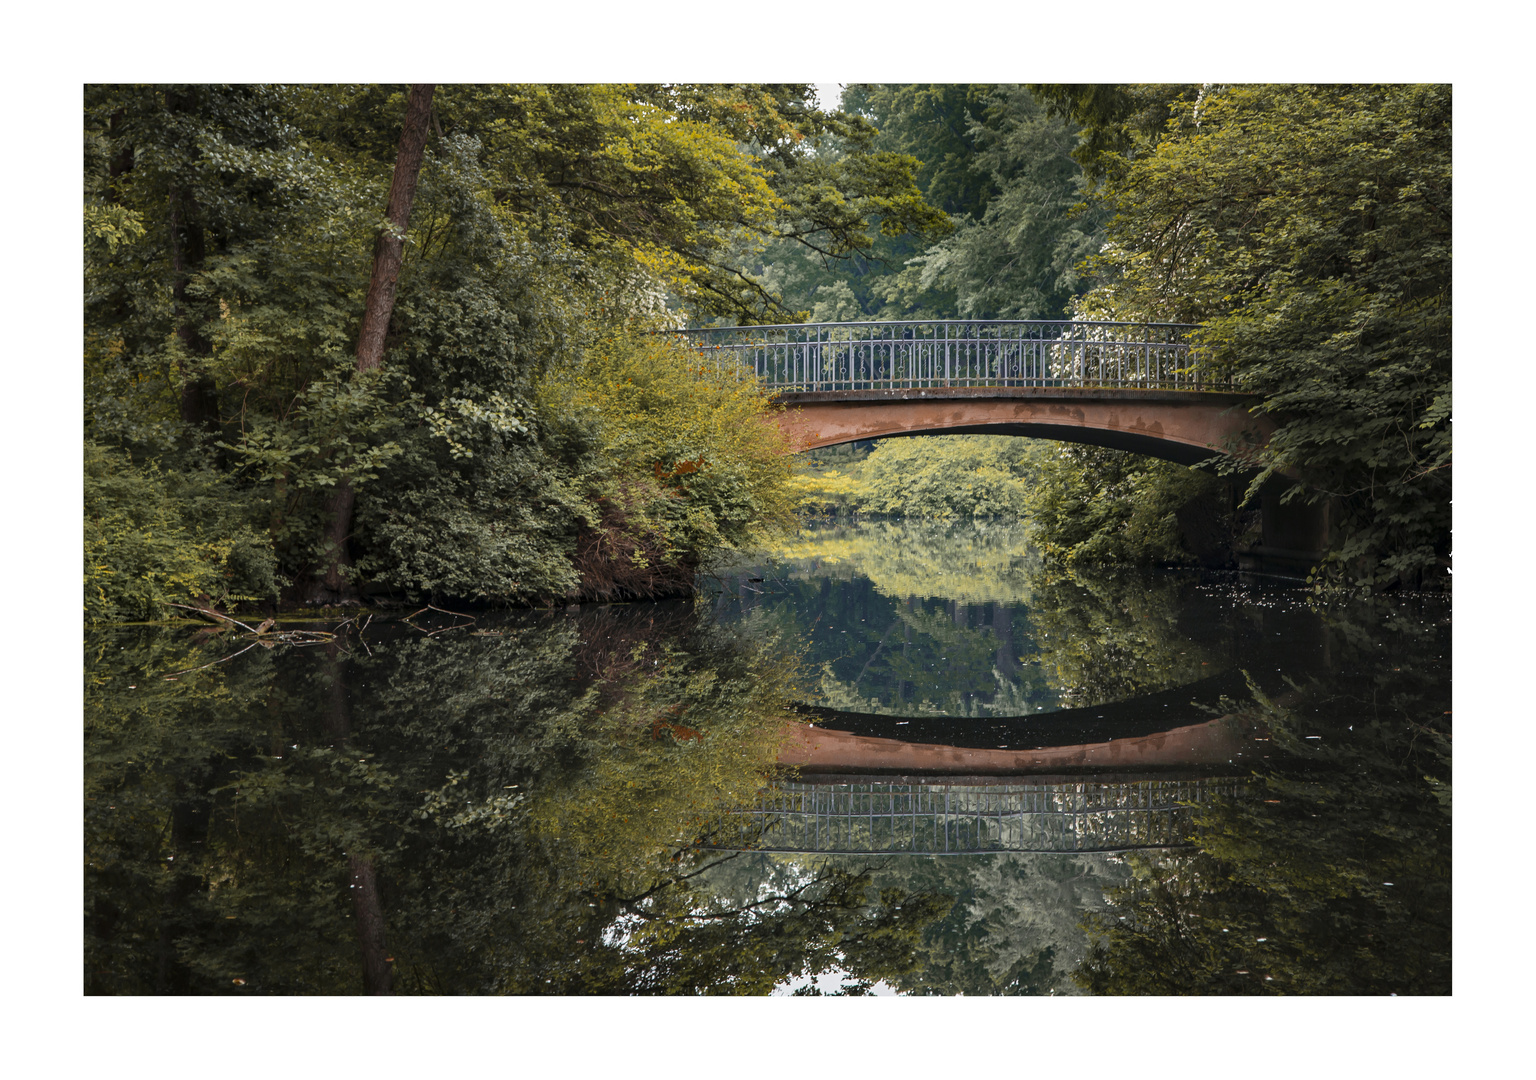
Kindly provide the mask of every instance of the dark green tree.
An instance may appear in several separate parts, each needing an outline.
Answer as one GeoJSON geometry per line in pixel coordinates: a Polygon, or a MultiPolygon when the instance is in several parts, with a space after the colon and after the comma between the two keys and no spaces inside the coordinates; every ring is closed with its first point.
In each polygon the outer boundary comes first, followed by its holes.
{"type": "Polygon", "coordinates": [[[1198,342],[1206,362],[1227,369],[1279,428],[1256,457],[1222,460],[1222,471],[1250,473],[1250,496],[1265,482],[1284,485],[1284,498],[1331,502],[1338,528],[1319,579],[1333,584],[1376,588],[1444,584],[1450,525],[1451,305],[1451,92],[1447,86],[1208,86],[1197,88],[1055,88],[1047,96],[1087,126],[1087,140],[1079,153],[1107,178],[1102,191],[1115,215],[1097,271],[1104,283],[1086,298],[1084,309],[1111,316],[1203,323],[1198,342]]]}
{"type": "Polygon", "coordinates": [[[1218,799],[1195,814],[1194,852],[1170,857],[1133,857],[1133,881],[1110,894],[1112,908],[1090,924],[1098,940],[1076,976],[1089,992],[1125,994],[1448,994],[1451,990],[1451,742],[1446,613],[1431,599],[1394,609],[1379,601],[1369,606],[1332,607],[1324,614],[1325,640],[1335,671],[1319,678],[1287,706],[1255,690],[1249,710],[1267,724],[1271,756],[1244,797],[1218,799]]]}
{"type": "MultiPolygon", "coordinates": [[[[127,456],[92,452],[102,467],[220,474],[220,513],[179,530],[190,546],[161,565],[90,563],[99,612],[112,610],[111,584],[149,575],[163,581],[188,558],[208,565],[181,599],[261,594],[335,599],[358,588],[509,601],[562,595],[582,584],[573,562],[583,531],[596,525],[612,471],[637,465],[602,457],[611,440],[590,416],[548,411],[537,390],[544,381],[570,382],[595,339],[673,326],[679,304],[689,318],[758,321],[783,312],[777,297],[750,274],[753,246],[777,237],[839,260],[869,248],[877,234],[928,233],[944,224],[913,185],[911,160],[873,147],[867,122],[810,106],[810,86],[468,86],[439,89],[343,86],[93,86],[86,91],[86,436],[127,456]],[[266,530],[278,572],[210,589],[205,579],[229,572],[214,554],[245,542],[250,530],[266,530]],[[836,162],[815,148],[834,137],[844,145],[836,162]]],[[[104,503],[92,510],[101,532],[129,510],[104,503]]],[[[710,552],[685,550],[677,565],[697,566],[710,552]]],[[[704,522],[716,506],[691,507],[704,522]]]]}

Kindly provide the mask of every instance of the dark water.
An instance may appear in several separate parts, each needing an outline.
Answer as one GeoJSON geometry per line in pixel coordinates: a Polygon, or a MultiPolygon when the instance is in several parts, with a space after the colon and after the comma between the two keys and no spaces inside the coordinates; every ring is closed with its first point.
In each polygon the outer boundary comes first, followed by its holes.
{"type": "Polygon", "coordinates": [[[1413,597],[1312,606],[1298,589],[1222,575],[1054,571],[1033,559],[1016,528],[874,526],[811,533],[772,559],[719,576],[700,601],[462,617],[439,612],[277,628],[334,633],[309,642],[178,627],[120,627],[86,635],[85,989],[90,994],[547,993],[1448,993],[1450,989],[1450,626],[1448,601],[1413,597]],[[860,747],[942,746],[953,761],[908,756],[900,769],[811,761],[787,775],[772,764],[805,731],[843,733],[860,747]],[[786,699],[815,705],[799,735],[783,721],[786,699]],[[1041,767],[975,755],[1055,754],[1041,767]]]}

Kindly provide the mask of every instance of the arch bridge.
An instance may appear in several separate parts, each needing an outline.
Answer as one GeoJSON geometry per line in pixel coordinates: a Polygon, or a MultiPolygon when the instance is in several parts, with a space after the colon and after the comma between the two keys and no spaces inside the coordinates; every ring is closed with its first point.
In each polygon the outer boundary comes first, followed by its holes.
{"type": "MultiPolygon", "coordinates": [[[[678,331],[679,335],[721,367],[753,374],[784,408],[778,421],[796,452],[869,439],[936,434],[1006,434],[1080,443],[1136,452],[1186,465],[1262,446],[1276,426],[1269,417],[1249,411],[1257,399],[1205,361],[1191,345],[1194,324],[1044,320],[903,320],[874,322],[792,324],[678,331]]],[[[1304,569],[1316,561],[1327,541],[1326,508],[1264,497],[1262,507],[1264,541],[1251,554],[1277,568],[1304,569]]]]}

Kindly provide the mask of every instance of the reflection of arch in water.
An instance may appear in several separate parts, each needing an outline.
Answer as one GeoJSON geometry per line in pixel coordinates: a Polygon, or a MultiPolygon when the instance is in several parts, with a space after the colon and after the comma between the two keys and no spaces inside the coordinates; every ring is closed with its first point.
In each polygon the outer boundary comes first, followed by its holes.
{"type": "MultiPolygon", "coordinates": [[[[1267,732],[1258,716],[1239,712],[1197,722],[1189,713],[1200,713],[1199,698],[1225,694],[1247,676],[1237,670],[1185,687],[1117,704],[971,723],[935,718],[922,727],[896,717],[820,711],[816,724],[794,727],[777,760],[806,774],[899,774],[1019,776],[1045,774],[1091,775],[1177,771],[1209,774],[1239,770],[1245,772],[1268,756],[1267,732]],[[842,721],[864,721],[863,728],[844,731],[842,721]],[[999,742],[999,733],[1013,743],[999,742]]],[[[1292,691],[1277,696],[1281,704],[1295,699],[1292,691]]]]}
{"type": "Polygon", "coordinates": [[[1238,769],[1245,772],[1265,756],[1267,745],[1252,741],[1262,725],[1234,715],[1205,722],[1129,738],[1015,750],[969,747],[864,736],[816,727],[796,727],[778,759],[781,764],[796,767],[803,773],[973,775],[1020,776],[1034,774],[1094,774],[1176,770],[1206,772],[1238,769]]]}
{"type": "Polygon", "coordinates": [[[769,790],[757,806],[737,813],[742,830],[735,844],[725,836],[716,847],[736,850],[836,854],[1098,853],[1183,846],[1190,840],[1194,808],[1215,795],[1235,795],[1246,782],[1229,778],[1104,780],[1043,778],[927,782],[909,777],[885,782],[874,778],[852,778],[846,783],[787,783],[769,790]]]}
{"type": "Polygon", "coordinates": [[[1012,749],[905,741],[808,726],[797,727],[778,758],[807,780],[771,788],[755,807],[741,811],[741,833],[716,846],[784,852],[857,853],[1105,852],[1178,846],[1190,842],[1192,807],[1217,794],[1235,794],[1247,783],[1233,775],[1246,775],[1268,755],[1267,731],[1258,717],[1234,714],[1129,737],[1012,749]]]}
{"type": "MultiPolygon", "coordinates": [[[[1220,709],[1223,699],[1241,700],[1248,696],[1248,674],[1236,667],[1189,684],[1138,696],[1126,701],[1015,716],[966,717],[935,714],[857,713],[808,704],[796,705],[796,710],[819,729],[882,739],[990,749],[1020,749],[1102,742],[1153,734],[1179,727],[1203,723],[1220,709]]],[[[1284,693],[1285,685],[1263,679],[1264,689],[1273,694],[1284,693]]]]}

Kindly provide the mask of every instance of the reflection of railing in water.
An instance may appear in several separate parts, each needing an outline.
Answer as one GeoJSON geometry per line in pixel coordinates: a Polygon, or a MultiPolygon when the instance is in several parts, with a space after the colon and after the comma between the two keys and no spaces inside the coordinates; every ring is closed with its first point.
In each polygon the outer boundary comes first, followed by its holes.
{"type": "MultiPolygon", "coordinates": [[[[786,783],[768,791],[756,807],[736,812],[745,819],[739,849],[816,853],[903,853],[950,854],[1001,852],[1087,853],[1182,846],[1190,840],[1192,807],[1216,795],[1235,795],[1245,781],[1220,778],[1113,782],[954,784],[886,783],[811,784],[786,783]]],[[[715,848],[734,848],[724,835],[715,848]]]]}

